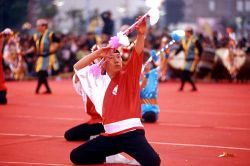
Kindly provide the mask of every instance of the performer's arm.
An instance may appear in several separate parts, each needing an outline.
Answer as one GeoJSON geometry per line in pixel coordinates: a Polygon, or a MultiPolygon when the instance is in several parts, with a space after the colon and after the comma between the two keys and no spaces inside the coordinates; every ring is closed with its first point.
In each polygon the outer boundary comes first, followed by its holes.
{"type": "Polygon", "coordinates": [[[176,50],[174,55],[176,55],[182,51],[183,49],[182,43],[179,48],[176,50]]]}
{"type": "Polygon", "coordinates": [[[35,51],[35,47],[33,46],[27,50],[22,54],[26,55],[32,53],[35,51]]]}
{"type": "Polygon", "coordinates": [[[57,35],[56,36],[54,32],[52,35],[52,44],[50,48],[50,54],[52,54],[56,52],[59,47],[60,39],[57,35]]]}
{"type": "Polygon", "coordinates": [[[104,47],[102,48],[101,48],[84,57],[75,64],[74,67],[75,70],[79,70],[91,64],[95,59],[99,58],[108,57],[110,56],[110,51],[113,50],[109,47],[104,47]]]}
{"type": "Polygon", "coordinates": [[[195,46],[197,47],[198,51],[198,56],[201,57],[202,55],[203,49],[201,43],[197,40],[196,39],[195,46]]]}
{"type": "Polygon", "coordinates": [[[144,42],[145,38],[144,40],[145,33],[147,29],[146,22],[145,18],[139,26],[137,26],[137,36],[135,46],[136,53],[139,55],[141,54],[144,48],[144,42]]]}
{"type": "Polygon", "coordinates": [[[134,47],[132,52],[125,66],[125,68],[130,68],[133,72],[134,70],[134,68],[138,68],[139,70],[141,70],[141,69],[139,69],[141,67],[140,64],[138,67],[138,60],[135,59],[139,59],[143,57],[140,57],[144,55],[142,53],[144,50],[144,40],[145,40],[144,38],[147,27],[146,26],[146,21],[144,18],[140,24],[136,26],[137,32],[136,42],[134,42],[134,47]],[[133,54],[134,54],[136,53],[136,54],[134,57],[133,54]],[[132,66],[133,67],[128,67],[128,66],[132,66]]]}
{"type": "Polygon", "coordinates": [[[31,47],[27,50],[22,52],[22,53],[20,54],[25,55],[35,52],[35,42],[33,38],[32,38],[30,42],[31,42],[31,47]]]}

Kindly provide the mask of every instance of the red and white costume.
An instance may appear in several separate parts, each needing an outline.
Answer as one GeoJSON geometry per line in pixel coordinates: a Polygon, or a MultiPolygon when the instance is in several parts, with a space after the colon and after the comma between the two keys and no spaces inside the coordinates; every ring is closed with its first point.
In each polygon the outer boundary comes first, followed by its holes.
{"type": "Polygon", "coordinates": [[[81,81],[75,82],[75,74],[73,77],[73,86],[77,94],[81,95],[83,99],[83,104],[85,112],[90,116],[90,120],[87,122],[85,123],[88,124],[102,123],[102,118],[100,114],[96,111],[95,107],[89,98],[85,93],[80,82],[81,81]]]}
{"type": "Polygon", "coordinates": [[[107,74],[96,77],[90,72],[90,65],[78,71],[75,71],[81,83],[81,87],[86,94],[90,99],[94,105],[97,111],[102,117],[105,131],[104,135],[116,135],[120,134],[137,129],[142,129],[143,127],[141,120],[140,86],[139,82],[143,58],[143,52],[139,56],[134,49],[131,54],[131,57],[127,64],[123,67],[120,73],[111,79],[107,74]]]}

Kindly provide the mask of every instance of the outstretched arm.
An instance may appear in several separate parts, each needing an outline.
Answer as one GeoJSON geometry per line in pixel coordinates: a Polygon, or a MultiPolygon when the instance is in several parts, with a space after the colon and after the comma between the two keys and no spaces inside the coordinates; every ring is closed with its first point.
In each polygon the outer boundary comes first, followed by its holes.
{"type": "Polygon", "coordinates": [[[180,52],[184,50],[183,49],[182,42],[179,47],[175,52],[174,55],[176,55],[180,53],[180,52]]]}
{"type": "Polygon", "coordinates": [[[195,46],[196,46],[198,50],[198,54],[199,58],[202,56],[203,50],[201,43],[197,40],[196,39],[195,46]]]}
{"type": "Polygon", "coordinates": [[[23,54],[25,55],[35,52],[35,48],[36,47],[32,46],[27,50],[22,53],[23,54]]]}
{"type": "Polygon", "coordinates": [[[146,19],[143,19],[141,23],[142,24],[140,24],[136,27],[137,31],[137,36],[136,40],[135,49],[138,55],[140,55],[142,52],[144,48],[144,42],[145,38],[144,40],[146,29],[147,31],[146,19]]]}

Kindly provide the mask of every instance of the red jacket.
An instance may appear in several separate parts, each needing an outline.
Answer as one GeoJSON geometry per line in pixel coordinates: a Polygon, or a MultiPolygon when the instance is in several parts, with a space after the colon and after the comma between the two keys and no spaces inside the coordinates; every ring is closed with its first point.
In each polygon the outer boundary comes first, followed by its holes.
{"type": "Polygon", "coordinates": [[[2,61],[3,57],[2,52],[3,42],[3,38],[0,37],[0,91],[7,90],[6,86],[5,85],[4,71],[3,70],[2,61]]]}

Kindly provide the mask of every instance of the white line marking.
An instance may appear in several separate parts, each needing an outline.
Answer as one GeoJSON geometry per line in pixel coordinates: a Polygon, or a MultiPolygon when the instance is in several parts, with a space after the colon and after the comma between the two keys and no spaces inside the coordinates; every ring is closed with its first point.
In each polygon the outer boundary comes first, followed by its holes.
{"type": "MultiPolygon", "coordinates": [[[[175,127],[192,128],[205,128],[212,129],[229,130],[247,131],[250,131],[250,128],[239,127],[221,126],[214,126],[196,125],[191,124],[173,123],[158,123],[158,125],[163,126],[175,127]]],[[[57,120],[74,121],[79,121],[83,123],[86,122],[86,118],[63,118],[45,117],[37,117],[25,115],[21,116],[17,115],[9,116],[4,116],[1,118],[5,117],[10,118],[16,118],[33,119],[38,119],[53,120],[57,120]]]]}
{"type": "Polygon", "coordinates": [[[26,106],[39,107],[45,107],[60,108],[66,108],[75,109],[79,109],[83,110],[83,106],[75,105],[68,105],[54,104],[46,104],[46,105],[39,103],[18,103],[18,105],[26,106]]]}
{"type": "MultiPolygon", "coordinates": [[[[169,113],[184,114],[191,114],[208,115],[220,115],[237,116],[250,116],[250,113],[246,113],[232,112],[209,112],[193,111],[172,111],[166,108],[167,109],[163,108],[162,107],[161,112],[169,113]]],[[[23,104],[19,104],[21,105],[39,107],[44,107],[61,108],[66,108],[75,109],[79,109],[83,110],[83,106],[76,105],[64,104],[66,105],[56,104],[46,104],[46,105],[38,103],[27,103],[23,104]]]]}
{"type": "Polygon", "coordinates": [[[221,146],[213,145],[192,144],[187,144],[175,143],[159,142],[150,141],[148,142],[152,144],[163,145],[167,145],[178,146],[193,147],[209,148],[225,149],[237,150],[250,151],[250,148],[246,148],[234,147],[221,146]]]}
{"type": "MultiPolygon", "coordinates": [[[[165,142],[149,141],[149,143],[159,145],[166,145],[177,146],[192,147],[209,148],[226,149],[237,150],[250,151],[250,148],[233,147],[224,146],[214,145],[198,144],[189,144],[177,143],[165,142]]],[[[63,138],[63,136],[59,136],[45,135],[26,134],[12,134],[4,133],[0,133],[0,135],[7,136],[27,136],[34,137],[51,138],[63,138]]]]}
{"type": "Polygon", "coordinates": [[[166,109],[161,109],[161,112],[168,113],[184,114],[192,114],[207,115],[219,115],[234,116],[250,116],[250,113],[233,113],[225,112],[227,113],[221,112],[206,112],[196,111],[198,112],[194,111],[166,111],[166,109]]]}
{"type": "MultiPolygon", "coordinates": [[[[217,115],[240,116],[250,116],[250,113],[246,113],[228,112],[209,112],[193,111],[169,111],[169,109],[167,108],[163,108],[162,107],[161,112],[167,113],[171,113],[186,114],[192,114],[209,115],[217,115]]],[[[18,103],[18,105],[28,106],[37,107],[43,107],[60,108],[64,108],[75,109],[79,109],[83,110],[83,106],[76,105],[72,105],[68,104],[69,105],[56,104],[52,104],[46,105],[39,103],[18,103]]]]}
{"type": "Polygon", "coordinates": [[[38,117],[25,115],[21,116],[17,115],[18,116],[12,115],[14,116],[10,115],[12,116],[5,116],[3,117],[12,118],[19,118],[34,119],[39,119],[54,120],[59,120],[74,121],[79,121],[84,122],[84,118],[61,118],[47,117],[38,117]]]}
{"type": "Polygon", "coordinates": [[[53,166],[73,166],[68,164],[63,164],[49,163],[39,163],[25,162],[12,162],[4,161],[0,161],[0,164],[18,164],[33,165],[38,165],[53,166]]]}
{"type": "Polygon", "coordinates": [[[50,138],[65,138],[63,136],[59,136],[45,135],[30,134],[19,134],[5,133],[0,133],[0,135],[5,136],[10,136],[25,137],[35,137],[50,138]]]}
{"type": "Polygon", "coordinates": [[[189,124],[175,123],[157,123],[161,126],[177,127],[192,128],[201,128],[214,129],[229,130],[233,130],[246,131],[250,131],[250,128],[233,127],[223,126],[214,126],[198,125],[189,124]]]}

